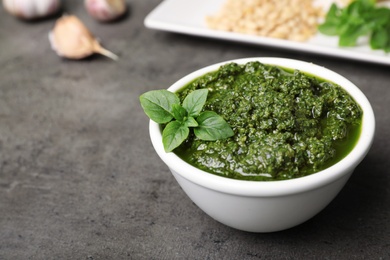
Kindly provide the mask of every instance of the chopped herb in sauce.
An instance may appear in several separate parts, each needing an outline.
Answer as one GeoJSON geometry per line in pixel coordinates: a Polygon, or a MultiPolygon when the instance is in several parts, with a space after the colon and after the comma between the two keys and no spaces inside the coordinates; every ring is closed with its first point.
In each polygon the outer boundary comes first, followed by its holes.
{"type": "Polygon", "coordinates": [[[201,169],[214,174],[234,179],[263,181],[291,179],[311,174],[333,165],[344,157],[352,150],[360,134],[362,115],[362,110],[349,94],[339,86],[331,82],[297,71],[293,71],[257,62],[251,62],[242,65],[231,63],[224,65],[218,70],[198,78],[186,86],[177,93],[182,101],[191,92],[197,89],[207,88],[209,92],[204,109],[216,112],[224,118],[234,131],[234,136],[229,138],[215,141],[204,141],[199,139],[193,134],[180,146],[174,150],[176,154],[189,163],[201,169]]]}

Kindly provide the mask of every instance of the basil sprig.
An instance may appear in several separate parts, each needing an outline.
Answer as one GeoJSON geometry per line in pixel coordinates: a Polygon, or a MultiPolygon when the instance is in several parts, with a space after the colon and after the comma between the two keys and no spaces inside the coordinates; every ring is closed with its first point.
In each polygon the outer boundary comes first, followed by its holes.
{"type": "Polygon", "coordinates": [[[371,48],[375,50],[380,49],[386,52],[390,52],[390,9],[385,7],[376,7],[376,0],[356,0],[351,2],[348,6],[342,8],[333,3],[326,15],[324,23],[320,24],[318,28],[321,33],[330,36],[339,36],[339,46],[356,46],[360,37],[364,35],[368,37],[371,48]]]}
{"type": "Polygon", "coordinates": [[[202,111],[207,99],[208,91],[207,89],[194,90],[194,91],[187,95],[181,105],[179,97],[175,94],[167,90],[155,90],[144,93],[140,97],[140,103],[145,113],[150,119],[159,124],[166,124],[162,136],[163,145],[166,152],[171,152],[181,144],[188,138],[190,132],[190,128],[193,128],[195,136],[201,140],[212,141],[228,138],[235,134],[227,122],[223,118],[213,111],[202,111]]]}

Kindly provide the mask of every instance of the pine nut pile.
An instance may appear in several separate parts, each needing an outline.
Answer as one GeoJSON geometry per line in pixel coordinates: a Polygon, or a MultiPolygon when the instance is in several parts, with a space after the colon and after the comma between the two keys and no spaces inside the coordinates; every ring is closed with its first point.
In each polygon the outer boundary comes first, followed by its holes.
{"type": "Polygon", "coordinates": [[[317,32],[317,28],[320,18],[324,16],[324,12],[322,8],[313,6],[313,0],[227,0],[219,11],[214,15],[206,17],[207,26],[213,29],[262,36],[298,41],[306,41],[317,32]]]}

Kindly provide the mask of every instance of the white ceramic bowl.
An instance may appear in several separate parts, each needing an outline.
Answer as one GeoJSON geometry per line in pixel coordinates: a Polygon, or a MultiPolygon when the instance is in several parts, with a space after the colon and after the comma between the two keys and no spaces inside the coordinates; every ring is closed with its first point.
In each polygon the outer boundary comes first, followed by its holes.
{"type": "Polygon", "coordinates": [[[151,120],[149,129],[152,143],[157,153],[169,168],[181,187],[194,203],[210,216],[216,220],[228,226],[241,230],[253,232],[270,232],[284,230],[295,226],[309,219],[318,213],[332,201],[347,181],[355,168],[363,159],[369,150],[373,140],[375,129],[375,119],[371,105],[363,93],[350,81],[338,74],[323,67],[309,63],[295,60],[280,58],[249,58],[229,61],[209,66],[189,74],[172,85],[168,90],[175,92],[194,79],[208,72],[217,70],[223,63],[234,62],[241,64],[256,60],[266,64],[278,65],[286,68],[297,69],[336,83],[345,89],[363,109],[362,129],[360,137],[354,149],[343,159],[334,165],[322,171],[303,177],[289,180],[264,182],[235,180],[208,173],[188,164],[173,153],[166,153],[163,148],[161,131],[159,125],[151,120]]]}

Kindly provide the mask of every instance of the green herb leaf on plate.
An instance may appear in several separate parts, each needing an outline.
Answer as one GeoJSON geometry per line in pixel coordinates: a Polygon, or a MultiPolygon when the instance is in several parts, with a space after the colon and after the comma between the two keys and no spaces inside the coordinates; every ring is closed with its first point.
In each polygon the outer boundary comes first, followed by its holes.
{"type": "Polygon", "coordinates": [[[370,43],[371,48],[375,50],[382,49],[386,52],[390,52],[390,36],[388,33],[390,29],[390,28],[379,28],[375,30],[374,30],[371,36],[370,43]]]}
{"type": "Polygon", "coordinates": [[[351,25],[346,29],[344,33],[340,35],[339,42],[339,46],[356,46],[358,38],[365,35],[370,32],[371,29],[366,25],[362,24],[358,24],[353,26],[351,25]]]}
{"type": "Polygon", "coordinates": [[[386,52],[390,52],[390,9],[386,8],[380,8],[378,9],[377,9],[373,18],[373,19],[378,25],[373,30],[372,35],[371,33],[370,44],[371,48],[375,50],[379,49],[383,49],[386,52]]]}
{"type": "Polygon", "coordinates": [[[322,24],[318,26],[318,30],[322,33],[328,35],[337,35],[339,34],[338,27],[339,29],[340,20],[339,18],[340,14],[340,10],[335,3],[333,3],[330,8],[326,16],[325,22],[322,24]]]}
{"type": "Polygon", "coordinates": [[[386,52],[390,52],[390,44],[389,40],[390,34],[390,9],[385,7],[378,7],[375,0],[354,0],[347,6],[343,8],[339,8],[336,4],[332,4],[325,18],[325,22],[318,26],[318,31],[326,35],[335,36],[339,36],[339,46],[358,46],[359,38],[363,37],[367,37],[369,41],[371,49],[381,49],[386,52]]]}

